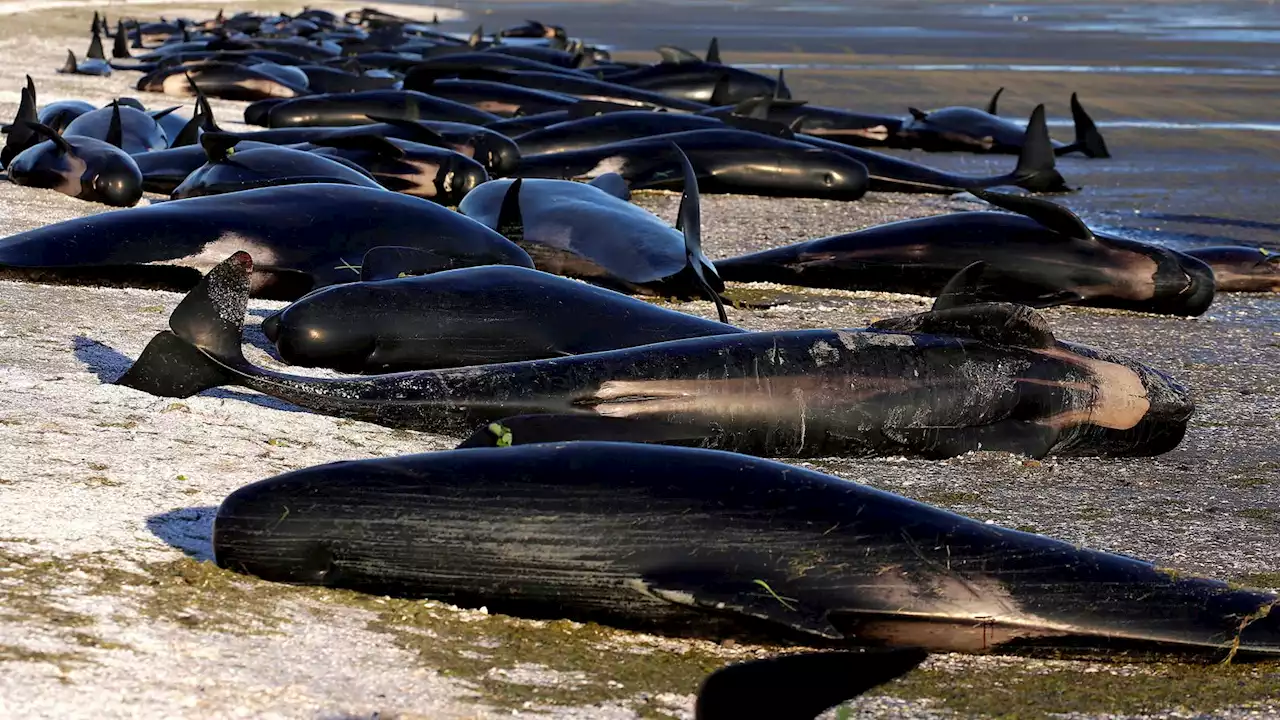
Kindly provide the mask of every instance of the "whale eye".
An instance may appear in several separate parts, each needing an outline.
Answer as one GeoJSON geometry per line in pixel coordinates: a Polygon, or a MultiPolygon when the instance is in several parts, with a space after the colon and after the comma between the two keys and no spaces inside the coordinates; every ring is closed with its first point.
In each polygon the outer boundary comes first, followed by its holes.
{"type": "Polygon", "coordinates": [[[823,181],[826,186],[829,187],[833,185],[835,181],[835,179],[832,173],[824,173],[823,177],[823,181]]]}

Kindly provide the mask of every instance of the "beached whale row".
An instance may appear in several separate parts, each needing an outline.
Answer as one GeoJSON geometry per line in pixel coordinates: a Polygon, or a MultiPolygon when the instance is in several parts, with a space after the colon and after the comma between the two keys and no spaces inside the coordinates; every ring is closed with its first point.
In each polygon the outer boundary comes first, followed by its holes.
{"type": "Polygon", "coordinates": [[[156,287],[188,294],[116,385],[162,397],[185,397],[227,384],[247,387],[314,412],[452,436],[453,451],[319,465],[264,479],[227,495],[214,519],[213,552],[219,566],[269,580],[440,600],[528,617],[568,618],[695,637],[743,636],[843,648],[733,665],[707,678],[694,711],[703,720],[758,716],[805,719],[919,666],[928,651],[1122,659],[1252,660],[1280,657],[1277,595],[1169,572],[1149,563],[991,524],[770,458],[913,456],[935,459],[988,450],[1024,456],[1157,456],[1180,445],[1195,409],[1191,391],[1172,375],[1119,352],[1060,340],[1037,307],[1083,305],[1186,316],[1204,314],[1218,291],[1280,291],[1280,257],[1259,248],[1179,250],[1096,231],[1060,202],[990,190],[1068,191],[1054,158],[1069,153],[1107,159],[1111,152],[1077,96],[1071,95],[1074,141],[1052,140],[1041,104],[1024,125],[997,115],[998,91],[986,108],[944,108],[891,118],[796,100],[782,73],[774,78],[723,63],[715,40],[705,57],[664,45],[659,64],[624,63],[541,22],[466,37],[368,8],[340,16],[311,8],[293,16],[244,13],[197,22],[93,21],[89,53],[66,60],[62,73],[142,72],[137,89],[194,99],[191,116],[121,97],[102,107],[67,99],[41,106],[29,77],[0,159],[11,181],[125,209],[49,225],[0,240],[0,277],[64,283],[156,287]],[[892,223],[713,261],[703,250],[702,192],[855,201],[869,191],[953,193],[966,189],[991,208],[892,223]],[[728,322],[726,283],[760,281],[807,287],[896,291],[936,298],[931,309],[865,327],[752,332],[728,322]],[[353,373],[345,378],[276,371],[249,362],[240,346],[250,296],[293,301],[262,321],[262,332],[285,363],[353,373]],[[985,177],[948,173],[873,148],[1012,153],[1010,172],[985,177]],[[674,225],[629,202],[641,188],[682,192],[674,225]],[[224,132],[205,97],[250,101],[244,119],[262,131],[224,132]],[[712,301],[719,321],[661,307],[636,296],[712,301]],[[169,197],[134,209],[146,191],[169,197]]]}

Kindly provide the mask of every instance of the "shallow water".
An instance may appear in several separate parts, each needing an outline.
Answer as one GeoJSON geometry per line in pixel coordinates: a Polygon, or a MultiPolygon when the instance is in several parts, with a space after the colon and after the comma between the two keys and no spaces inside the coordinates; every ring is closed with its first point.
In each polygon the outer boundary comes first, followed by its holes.
{"type": "MultiPolygon", "coordinates": [[[[685,3],[674,0],[625,1],[614,3],[539,3],[538,15],[565,25],[573,35],[604,42],[636,59],[657,58],[648,51],[659,44],[676,44],[701,54],[714,34],[727,60],[767,74],[785,68],[792,88],[816,104],[854,108],[862,112],[902,115],[907,106],[983,105],[996,86],[1008,86],[1001,114],[1022,119],[1034,103],[1047,102],[1053,136],[1067,143],[1073,138],[1065,98],[1077,89],[1115,156],[1107,161],[1070,156],[1058,158],[1058,169],[1077,192],[1052,197],[1102,230],[1177,247],[1242,243],[1280,249],[1280,218],[1272,197],[1280,179],[1280,99],[1265,78],[1280,77],[1280,5],[1264,2],[975,2],[955,0],[881,0],[786,3],[784,7],[761,0],[685,3]]],[[[984,175],[1008,172],[1017,160],[1011,156],[893,151],[897,155],[949,171],[984,175]]],[[[485,23],[518,22],[530,14],[530,6],[497,4],[485,23]]],[[[1280,318],[1280,302],[1264,302],[1265,314],[1280,318]]]]}
{"type": "Polygon", "coordinates": [[[1256,77],[1280,76],[1280,67],[1209,67],[1187,66],[1115,65],[1073,65],[997,63],[926,63],[904,64],[882,63],[740,63],[738,67],[756,70],[886,70],[931,72],[936,71],[960,71],[973,70],[1009,72],[1162,75],[1206,75],[1256,77]]]}

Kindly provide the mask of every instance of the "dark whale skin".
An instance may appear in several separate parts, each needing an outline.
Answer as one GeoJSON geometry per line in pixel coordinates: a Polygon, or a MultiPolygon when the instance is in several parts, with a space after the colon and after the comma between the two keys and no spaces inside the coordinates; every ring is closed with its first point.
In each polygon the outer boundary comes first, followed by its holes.
{"type": "Polygon", "coordinates": [[[1213,660],[1280,656],[1280,614],[1268,614],[1278,596],[1165,571],[1143,561],[980,522],[868,486],[777,462],[708,450],[606,442],[570,442],[461,450],[335,463],[285,473],[238,489],[222,502],[214,522],[213,545],[218,565],[273,581],[347,588],[375,594],[424,597],[530,617],[562,617],[706,636],[772,624],[775,633],[846,644],[885,644],[945,652],[1086,655],[1129,660],[1176,655],[1213,660]]]}
{"type": "Polygon", "coordinates": [[[242,385],[320,413],[451,435],[469,435],[477,425],[522,415],[563,415],[577,423],[659,425],[684,429],[704,447],[775,457],[894,455],[946,457],[984,448],[1028,455],[1153,455],[1169,451],[1181,441],[1194,407],[1187,389],[1163,373],[1117,354],[1055,340],[1040,314],[1024,306],[989,303],[886,320],[869,329],[754,332],[685,339],[561,358],[351,378],[316,378],[276,372],[250,364],[241,353],[241,333],[253,263],[247,253],[236,253],[201,280],[170,317],[170,331],[160,332],[116,383],[161,396],[184,397],[218,385],[242,385]]]}

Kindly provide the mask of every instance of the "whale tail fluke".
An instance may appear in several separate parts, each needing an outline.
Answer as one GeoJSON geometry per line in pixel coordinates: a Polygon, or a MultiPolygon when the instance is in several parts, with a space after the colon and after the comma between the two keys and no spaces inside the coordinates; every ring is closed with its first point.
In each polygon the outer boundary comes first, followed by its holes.
{"type": "Polygon", "coordinates": [[[1064,179],[1057,171],[1055,165],[1055,153],[1049,133],[1045,116],[1045,109],[1043,105],[1037,105],[1031,116],[1024,137],[1023,144],[1013,176],[1014,184],[1032,192],[1065,192],[1070,190],[1064,179]]]}
{"type": "Polygon", "coordinates": [[[701,246],[700,196],[697,175],[688,157],[677,144],[672,143],[672,147],[681,164],[683,175],[683,191],[677,217],[676,229],[684,235],[686,268],[691,272],[696,283],[700,288],[715,305],[720,322],[729,323],[720,293],[724,288],[724,284],[713,264],[704,256],[701,246]]]}
{"type": "Polygon", "coordinates": [[[1071,97],[1071,108],[1075,133],[1075,143],[1057,149],[1057,154],[1062,155],[1070,152],[1079,151],[1088,157],[1104,159],[1111,157],[1104,140],[1096,125],[1079,101],[1077,93],[1073,93],[1071,97]]]}
{"type": "Polygon", "coordinates": [[[152,338],[142,353],[129,369],[112,383],[162,397],[186,398],[208,389],[231,383],[232,378],[222,367],[199,349],[183,340],[170,331],[163,331],[152,338]]]}
{"type": "Polygon", "coordinates": [[[830,708],[861,695],[869,690],[910,672],[928,657],[924,650],[907,648],[861,650],[788,654],[729,665],[707,676],[699,690],[695,706],[695,720],[728,720],[732,718],[767,717],[776,720],[812,720],[830,708]]]}
{"type": "Polygon", "coordinates": [[[243,321],[247,307],[253,263],[246,252],[236,252],[204,276],[181,302],[169,318],[170,330],[156,334],[130,368],[112,383],[166,397],[188,397],[204,390],[233,382],[234,377],[229,368],[246,364],[241,347],[243,321]]]}

